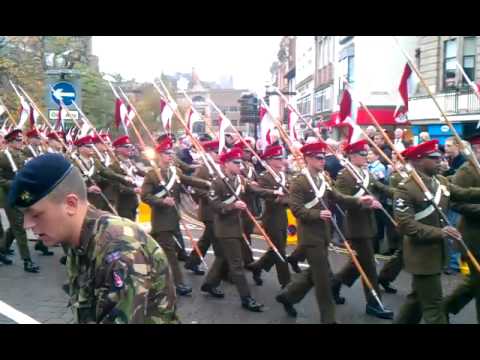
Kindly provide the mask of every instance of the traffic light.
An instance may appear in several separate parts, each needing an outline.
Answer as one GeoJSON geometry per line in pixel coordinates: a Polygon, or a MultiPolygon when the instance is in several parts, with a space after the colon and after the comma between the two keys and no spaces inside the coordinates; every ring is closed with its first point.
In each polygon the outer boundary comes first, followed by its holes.
{"type": "Polygon", "coordinates": [[[245,94],[238,100],[240,104],[240,122],[245,123],[257,123],[259,120],[259,109],[258,98],[252,94],[245,94]]]}

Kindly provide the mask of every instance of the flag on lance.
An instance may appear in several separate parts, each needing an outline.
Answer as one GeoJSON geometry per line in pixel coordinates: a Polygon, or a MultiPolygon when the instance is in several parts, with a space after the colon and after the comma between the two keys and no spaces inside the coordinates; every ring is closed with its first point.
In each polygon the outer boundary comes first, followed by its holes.
{"type": "Polygon", "coordinates": [[[362,135],[361,129],[357,122],[358,110],[358,102],[352,96],[351,92],[346,87],[342,94],[338,116],[336,123],[337,126],[341,126],[346,124],[349,128],[348,141],[349,143],[353,143],[358,141],[361,139],[362,135]]]}
{"type": "Polygon", "coordinates": [[[221,114],[219,116],[219,146],[218,151],[220,155],[225,147],[225,132],[228,127],[232,126],[230,120],[221,114]]]}
{"type": "MultiPolygon", "coordinates": [[[[160,101],[160,117],[163,127],[165,131],[170,133],[171,131],[171,122],[174,112],[163,98],[160,101]]],[[[174,110],[176,108],[176,104],[172,106],[174,107],[174,110]]]]}
{"type": "Polygon", "coordinates": [[[408,63],[406,63],[400,82],[398,89],[399,96],[401,100],[399,105],[396,108],[393,116],[394,116],[396,122],[404,124],[408,122],[408,100],[415,92],[417,88],[419,81],[417,77],[413,72],[412,69],[408,63]]]}
{"type": "Polygon", "coordinates": [[[264,105],[262,104],[259,109],[260,128],[261,142],[261,149],[263,150],[272,143],[272,137],[275,127],[274,120],[268,112],[264,105]]]}

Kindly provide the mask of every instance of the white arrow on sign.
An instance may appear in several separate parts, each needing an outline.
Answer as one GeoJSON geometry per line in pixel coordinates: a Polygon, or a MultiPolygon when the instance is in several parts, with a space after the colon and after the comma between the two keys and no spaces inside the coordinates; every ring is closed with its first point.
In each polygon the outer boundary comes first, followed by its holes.
{"type": "Polygon", "coordinates": [[[54,90],[53,93],[54,97],[58,99],[58,100],[62,100],[62,98],[67,97],[75,97],[75,93],[71,92],[63,92],[63,90],[59,88],[59,89],[54,90]]]}

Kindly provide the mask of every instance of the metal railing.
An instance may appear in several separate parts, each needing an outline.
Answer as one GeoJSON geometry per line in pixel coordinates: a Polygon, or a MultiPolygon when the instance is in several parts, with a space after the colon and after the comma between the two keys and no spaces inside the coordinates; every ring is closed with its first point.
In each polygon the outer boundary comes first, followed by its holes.
{"type": "MultiPolygon", "coordinates": [[[[480,101],[474,93],[470,88],[462,88],[458,89],[445,91],[441,93],[437,93],[435,96],[440,105],[444,111],[448,114],[461,114],[476,113],[480,112],[480,101]]],[[[423,95],[409,98],[410,101],[421,100],[429,98],[429,95],[423,95]]]]}

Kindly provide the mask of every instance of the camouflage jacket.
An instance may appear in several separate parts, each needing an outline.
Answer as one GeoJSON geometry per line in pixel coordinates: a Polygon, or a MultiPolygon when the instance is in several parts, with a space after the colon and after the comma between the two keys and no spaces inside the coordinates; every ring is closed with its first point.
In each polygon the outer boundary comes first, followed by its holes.
{"type": "Polygon", "coordinates": [[[166,256],[157,243],[134,223],[129,220],[117,217],[89,206],[82,230],[79,247],[69,249],[67,267],[70,286],[70,303],[75,321],[79,323],[148,323],[153,324],[178,323],[175,306],[176,300],[173,284],[166,256]]]}

